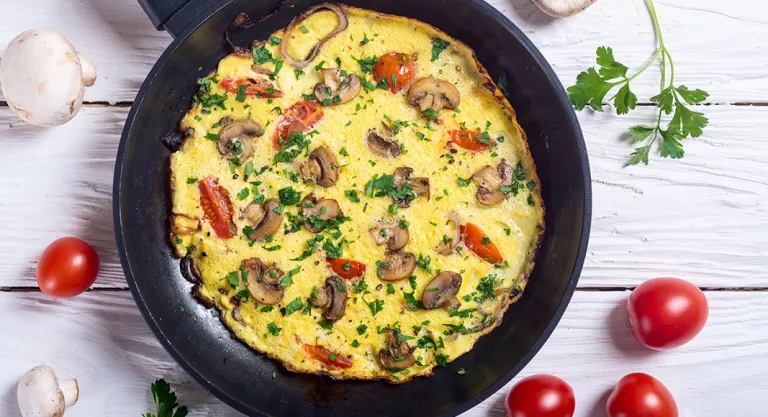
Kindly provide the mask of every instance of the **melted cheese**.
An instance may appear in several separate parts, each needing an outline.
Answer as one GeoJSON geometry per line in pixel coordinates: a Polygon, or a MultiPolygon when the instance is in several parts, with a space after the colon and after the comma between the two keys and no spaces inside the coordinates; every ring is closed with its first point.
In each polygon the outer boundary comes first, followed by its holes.
{"type": "MultiPolygon", "coordinates": [[[[215,141],[207,140],[204,134],[219,132],[215,125],[223,116],[254,119],[267,129],[264,136],[255,141],[254,166],[272,168],[248,181],[261,181],[260,190],[267,198],[277,198],[277,190],[290,186],[305,195],[313,191],[317,197],[337,199],[349,221],[339,228],[351,243],[344,247],[343,257],[368,264],[364,279],[369,291],[357,294],[349,283],[346,313],[329,331],[319,325],[323,312],[315,307],[308,316],[299,311],[285,317],[280,311],[297,298],[305,303],[314,287],[320,287],[332,273],[321,250],[302,262],[290,261],[302,253],[313,234],[303,230],[286,236],[280,231],[268,245],[261,242],[251,246],[241,230],[247,224],[236,215],[237,237],[220,240],[204,220],[200,232],[175,239],[177,253],[184,254],[188,246],[202,273],[202,293],[215,301],[224,321],[240,340],[301,372],[325,372],[339,378],[385,378],[399,383],[418,375],[428,375],[437,362],[435,354],[444,355],[450,361],[470,350],[479,337],[492,329],[464,335],[445,335],[449,325],[480,326],[484,311],[491,316],[507,307],[502,300],[516,284],[521,290],[527,278],[543,226],[543,209],[537,186],[533,192],[525,189],[496,207],[481,207],[475,199],[476,185],[458,186],[457,178],[467,179],[483,165],[496,166],[502,158],[512,165],[521,163],[529,180],[538,183],[523,134],[514,117],[483,84],[487,81],[468,48],[423,23],[346,7],[350,27],[327,43],[312,63],[298,76],[287,62],[274,81],[284,96],[270,100],[250,97],[241,103],[214,83],[212,93],[227,94],[226,109],[193,107],[182,122],[195,132],[171,158],[172,212],[202,220],[198,185],[187,180],[214,176],[229,192],[237,214],[252,200],[252,195],[241,202],[236,194],[252,185],[244,181],[243,166],[236,167],[237,179],[231,173],[229,163],[217,150],[215,141]],[[307,159],[302,155],[292,164],[271,165],[275,153],[271,140],[280,111],[301,100],[323,79],[314,66],[336,67],[337,58],[346,72],[362,74],[357,59],[378,56],[391,51],[418,54],[416,78],[432,76],[454,83],[461,95],[460,111],[442,110],[442,124],[428,123],[406,100],[407,89],[395,95],[383,89],[363,93],[347,104],[323,107],[324,117],[316,126],[310,150],[322,144],[335,153],[341,166],[339,183],[327,189],[292,180],[284,171],[298,172],[298,165],[307,159]],[[376,246],[368,232],[380,220],[407,220],[411,238],[405,250],[431,259],[431,269],[461,272],[463,281],[458,298],[469,295],[470,302],[462,301],[461,309],[478,308],[471,318],[451,317],[445,309],[409,311],[405,306],[404,292],[414,292],[408,280],[393,283],[394,294],[388,294],[387,283],[377,279],[375,263],[385,258],[385,246],[376,246]],[[275,262],[285,272],[300,266],[282,301],[267,312],[250,300],[239,308],[245,327],[232,317],[232,298],[237,292],[224,276],[238,269],[243,260],[254,257],[275,262]],[[391,174],[398,166],[412,166],[415,175],[430,178],[432,199],[420,197],[394,215],[388,211],[392,199],[364,197],[363,187],[376,174],[391,174]],[[464,248],[461,255],[442,256],[434,249],[452,230],[446,223],[446,215],[454,210],[462,221],[478,224],[498,247],[509,266],[497,269],[464,248]],[[443,341],[444,349],[420,348],[413,352],[421,364],[393,374],[379,365],[378,354],[386,339],[376,329],[398,324],[413,347],[424,334],[443,341]],[[394,137],[406,150],[400,157],[387,159],[371,152],[364,140],[369,129],[380,127],[385,118],[410,123],[394,137]],[[446,145],[448,130],[459,128],[462,123],[469,129],[487,129],[493,138],[504,137],[494,151],[471,152],[458,148],[452,155],[446,145]],[[321,345],[354,361],[350,369],[330,368],[307,357],[301,347],[304,343],[321,345]],[[472,298],[482,277],[494,273],[500,297],[478,305],[472,298]],[[433,37],[448,40],[451,44],[435,62],[430,62],[433,37]],[[345,196],[345,190],[356,190],[362,201],[354,203],[345,196]],[[368,303],[383,300],[383,310],[374,315],[368,303]],[[269,322],[282,329],[276,336],[268,333],[269,322]],[[282,248],[271,252],[264,248],[278,245],[282,248]],[[361,324],[368,327],[362,335],[357,330],[361,324]]],[[[292,32],[289,53],[303,58],[316,41],[334,28],[338,18],[331,12],[318,12],[302,22],[305,29],[292,32]]],[[[252,77],[253,58],[230,55],[220,62],[216,71],[219,77],[252,77]]],[[[414,296],[418,299],[434,274],[417,267],[414,296]]],[[[280,57],[277,45],[266,44],[273,56],[280,57]]],[[[280,30],[272,36],[280,38],[287,35],[280,30]]],[[[288,207],[285,211],[296,213],[299,207],[288,207]]],[[[262,66],[274,71],[273,62],[262,66]]]]}

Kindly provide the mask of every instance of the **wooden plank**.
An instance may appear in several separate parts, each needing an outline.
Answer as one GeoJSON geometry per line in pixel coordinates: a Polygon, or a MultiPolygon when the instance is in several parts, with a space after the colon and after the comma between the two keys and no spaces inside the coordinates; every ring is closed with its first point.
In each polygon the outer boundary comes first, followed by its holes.
{"type": "MultiPolygon", "coordinates": [[[[706,89],[712,94],[711,103],[764,102],[768,92],[768,79],[763,61],[754,57],[765,56],[767,46],[759,40],[768,38],[768,27],[764,13],[758,11],[766,5],[748,0],[680,0],[669,2],[657,1],[657,8],[664,27],[664,37],[675,59],[678,81],[683,84],[706,89]]],[[[35,27],[50,27],[63,33],[99,68],[99,80],[86,94],[87,101],[131,101],[149,70],[171,39],[166,33],[155,31],[136,1],[114,0],[87,1],[75,0],[29,0],[5,2],[3,10],[4,24],[0,26],[0,52],[4,49],[7,42],[24,29],[35,27]]],[[[598,46],[613,46],[617,58],[631,68],[640,68],[653,53],[654,41],[650,18],[643,1],[602,0],[581,14],[567,19],[552,19],[543,13],[529,0],[488,0],[523,30],[543,52],[565,85],[571,85],[579,72],[594,64],[594,52],[598,46]]],[[[657,93],[658,71],[652,70],[632,84],[643,102],[657,93]]]]}
{"type": "MultiPolygon", "coordinates": [[[[678,161],[654,158],[649,166],[622,168],[631,147],[619,139],[628,126],[646,121],[652,116],[652,108],[639,109],[635,114],[616,120],[610,115],[583,113],[581,119],[591,159],[594,193],[593,227],[589,253],[580,283],[582,287],[633,286],[651,277],[667,275],[680,276],[706,287],[731,287],[768,286],[765,257],[768,246],[768,144],[764,137],[768,127],[768,107],[708,106],[706,110],[711,119],[711,126],[704,138],[686,141],[687,157],[678,161]]],[[[126,287],[116,254],[111,223],[111,181],[117,144],[128,108],[88,107],[70,123],[57,128],[41,129],[20,123],[7,108],[0,108],[0,136],[3,140],[3,150],[0,154],[0,188],[4,191],[0,221],[0,286],[34,286],[36,260],[45,246],[57,237],[73,235],[83,238],[95,246],[101,257],[102,268],[97,287],[126,287]]]]}
{"type": "MultiPolygon", "coordinates": [[[[551,372],[565,378],[574,388],[577,398],[577,417],[600,416],[606,394],[620,377],[634,371],[648,372],[663,381],[672,391],[681,409],[681,417],[731,415],[738,404],[740,417],[762,416],[764,399],[768,391],[766,355],[768,351],[768,293],[708,293],[711,319],[701,335],[688,345],[672,352],[658,353],[645,349],[634,340],[627,326],[624,308],[625,292],[577,292],[562,321],[546,345],[520,376],[551,372]],[[743,331],[748,322],[750,332],[743,331]]],[[[8,338],[0,347],[0,393],[0,415],[17,415],[15,388],[18,380],[27,369],[42,363],[53,367],[62,378],[77,377],[82,391],[80,401],[66,416],[87,416],[134,417],[153,409],[148,384],[162,376],[176,388],[181,403],[190,407],[190,416],[235,416],[240,415],[217,400],[181,370],[150,333],[127,292],[86,293],[72,300],[53,300],[39,293],[0,293],[0,327],[8,338]]],[[[503,416],[503,400],[507,387],[464,415],[468,417],[503,416]]],[[[209,314],[203,310],[181,314],[209,314]]]]}

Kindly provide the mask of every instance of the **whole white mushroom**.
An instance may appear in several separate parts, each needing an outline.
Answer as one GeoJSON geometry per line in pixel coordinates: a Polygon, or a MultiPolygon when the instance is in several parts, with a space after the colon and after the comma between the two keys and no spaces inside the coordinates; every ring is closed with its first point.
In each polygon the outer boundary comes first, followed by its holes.
{"type": "Polygon", "coordinates": [[[84,89],[94,84],[96,77],[96,69],[90,62],[77,52],[72,44],[63,36],[53,31],[45,29],[31,29],[20,34],[9,43],[0,62],[0,82],[5,99],[13,111],[22,119],[32,124],[43,126],[55,126],[67,122],[77,114],[83,101],[84,89]]]}
{"type": "Polygon", "coordinates": [[[555,17],[567,17],[579,13],[597,1],[598,0],[533,0],[536,5],[543,11],[549,15],[555,17]]]}
{"type": "Polygon", "coordinates": [[[67,407],[71,407],[77,402],[79,395],[79,388],[76,378],[60,384],[52,368],[45,366],[38,366],[29,370],[19,382],[17,392],[18,403],[22,417],[63,417],[67,407]]]}

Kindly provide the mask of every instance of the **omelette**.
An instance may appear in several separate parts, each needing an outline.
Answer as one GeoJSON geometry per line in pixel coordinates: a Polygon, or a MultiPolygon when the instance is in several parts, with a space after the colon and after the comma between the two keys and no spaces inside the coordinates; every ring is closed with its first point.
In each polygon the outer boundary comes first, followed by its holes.
{"type": "Polygon", "coordinates": [[[170,157],[172,199],[171,242],[185,275],[195,283],[193,294],[202,304],[219,310],[222,322],[236,338],[295,372],[325,374],[337,379],[380,379],[399,384],[426,375],[471,350],[479,338],[501,324],[504,311],[523,294],[544,230],[544,210],[538,177],[522,130],[508,101],[467,46],[420,21],[342,5],[319,4],[296,18],[290,25],[245,50],[237,48],[199,81],[193,104],[179,125],[185,136],[182,145],[170,157]]]}

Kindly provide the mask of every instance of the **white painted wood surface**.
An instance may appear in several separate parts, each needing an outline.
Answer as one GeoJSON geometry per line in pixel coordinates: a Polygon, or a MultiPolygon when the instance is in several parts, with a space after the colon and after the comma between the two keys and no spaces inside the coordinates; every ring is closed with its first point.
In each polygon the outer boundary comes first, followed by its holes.
{"type": "MultiPolygon", "coordinates": [[[[650,372],[668,384],[681,405],[681,416],[764,416],[768,387],[768,257],[768,105],[768,44],[768,8],[759,0],[655,0],[668,46],[673,54],[681,83],[710,91],[709,106],[703,108],[711,122],[702,138],[686,141],[686,157],[679,161],[653,159],[648,167],[621,167],[631,149],[621,138],[627,127],[649,119],[654,109],[645,107],[628,116],[582,112],[580,118],[587,142],[594,181],[594,217],[589,253],[576,295],[557,331],[523,374],[554,373],[566,378],[577,392],[577,417],[600,416],[607,391],[615,381],[630,371],[650,372]],[[632,287],[652,276],[680,276],[710,290],[711,318],[704,332],[688,346],[673,352],[655,354],[639,346],[630,335],[622,307],[628,292],[604,290],[632,287]]],[[[100,254],[103,267],[95,288],[121,289],[126,286],[116,255],[111,222],[111,184],[115,153],[128,107],[89,103],[71,123],[57,128],[42,129],[21,124],[6,107],[0,106],[0,328],[0,416],[16,416],[14,385],[26,369],[41,362],[53,366],[61,375],[79,377],[83,391],[80,403],[66,416],[135,416],[150,410],[149,382],[160,376],[170,380],[193,416],[239,416],[202,389],[173,362],[147,329],[127,291],[94,291],[72,300],[52,300],[38,293],[10,291],[15,287],[34,288],[36,260],[43,248],[58,236],[76,235],[92,243],[100,254]]],[[[63,32],[99,68],[99,80],[86,94],[86,102],[130,103],[151,66],[171,39],[166,33],[156,32],[134,0],[0,0],[0,52],[13,36],[30,27],[49,27],[63,32]]],[[[489,1],[523,29],[546,56],[566,86],[594,60],[594,50],[601,45],[612,46],[618,59],[634,69],[652,54],[653,40],[650,20],[642,0],[601,0],[580,15],[561,21],[542,14],[529,0],[493,0],[489,1]]],[[[502,416],[505,388],[464,416],[502,416]]],[[[657,80],[651,70],[633,85],[643,103],[655,92],[657,80]]]]}

